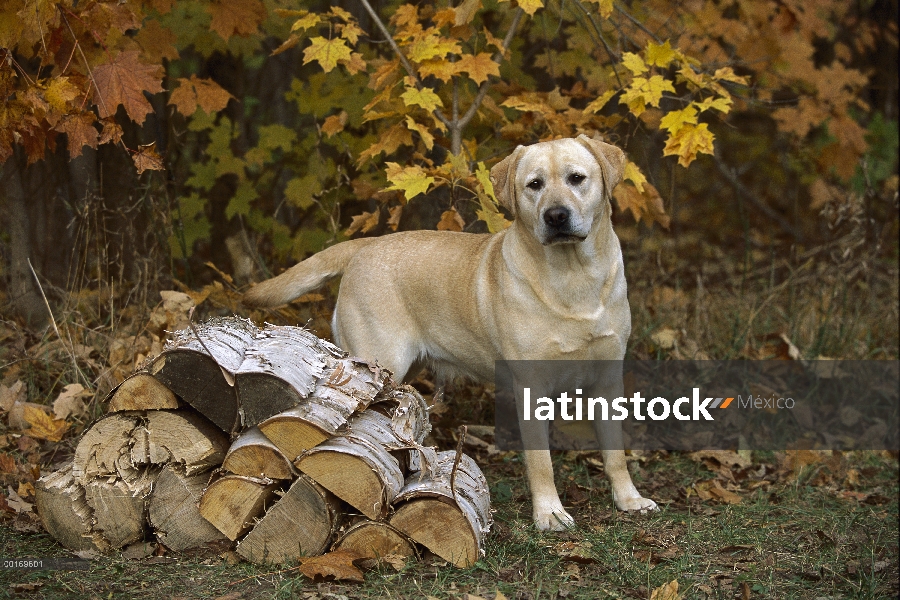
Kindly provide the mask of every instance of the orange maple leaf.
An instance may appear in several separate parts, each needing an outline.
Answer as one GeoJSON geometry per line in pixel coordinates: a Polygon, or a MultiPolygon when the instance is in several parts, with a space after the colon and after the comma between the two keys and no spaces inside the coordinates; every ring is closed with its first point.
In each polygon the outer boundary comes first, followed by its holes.
{"type": "Polygon", "coordinates": [[[175,45],[177,42],[177,36],[171,29],[164,27],[155,19],[149,19],[134,38],[144,51],[144,57],[155,62],[160,61],[164,58],[175,59],[179,58],[179,53],[175,45]]]}
{"type": "Polygon", "coordinates": [[[179,112],[186,116],[192,116],[198,105],[209,115],[224,109],[228,102],[233,96],[214,81],[210,79],[200,79],[195,75],[191,75],[190,79],[178,78],[180,86],[171,93],[169,104],[174,105],[179,112]]]}
{"type": "Polygon", "coordinates": [[[500,76],[499,64],[494,61],[489,53],[482,52],[477,55],[463,55],[456,64],[459,71],[468,73],[469,77],[477,83],[481,83],[487,80],[489,76],[500,76]]]}
{"type": "Polygon", "coordinates": [[[346,231],[344,232],[346,236],[350,236],[359,231],[366,233],[378,225],[380,218],[380,211],[377,210],[371,213],[367,211],[353,217],[350,225],[346,231]]]}
{"type": "Polygon", "coordinates": [[[439,230],[443,230],[461,232],[465,226],[465,222],[459,213],[453,208],[442,213],[441,218],[436,227],[439,230]]]}
{"type": "Polygon", "coordinates": [[[27,429],[23,433],[34,438],[43,439],[53,442],[59,442],[69,427],[69,423],[62,419],[54,419],[47,413],[41,409],[34,406],[26,405],[23,412],[23,419],[31,425],[31,428],[27,429]]]}
{"type": "Polygon", "coordinates": [[[91,112],[86,112],[67,115],[60,121],[54,129],[67,134],[68,149],[71,159],[81,155],[84,146],[88,146],[97,149],[99,135],[97,129],[92,125],[96,120],[95,115],[91,112]]]}
{"type": "Polygon", "coordinates": [[[93,100],[97,106],[101,118],[113,116],[119,104],[123,106],[131,119],[137,124],[142,124],[147,114],[153,110],[143,92],[155,93],[163,91],[161,84],[161,65],[148,65],[139,61],[139,50],[121,52],[111,62],[96,67],[93,72],[96,87],[93,100]]]}
{"type": "Polygon", "coordinates": [[[358,553],[345,550],[337,550],[321,556],[301,559],[302,563],[299,568],[300,572],[311,579],[318,577],[340,581],[347,581],[364,582],[364,575],[352,562],[362,557],[358,553]]]}
{"type": "Polygon", "coordinates": [[[266,8],[260,0],[218,0],[209,4],[207,8],[212,16],[210,29],[217,32],[226,42],[233,35],[249,36],[257,31],[259,25],[266,16],[266,8]]]}
{"type": "Polygon", "coordinates": [[[348,113],[342,110],[339,114],[327,117],[321,127],[321,131],[330,137],[342,131],[348,120],[348,113]]]}
{"type": "Polygon", "coordinates": [[[163,158],[155,152],[155,142],[147,145],[140,146],[138,151],[131,156],[137,169],[138,174],[142,173],[146,170],[164,170],[163,158]]]}
{"type": "Polygon", "coordinates": [[[636,187],[627,183],[620,184],[615,188],[613,195],[620,211],[629,210],[638,223],[643,219],[656,222],[668,230],[670,223],[670,217],[666,214],[662,199],[655,187],[646,182],[642,182],[643,192],[638,191],[636,187]]]}

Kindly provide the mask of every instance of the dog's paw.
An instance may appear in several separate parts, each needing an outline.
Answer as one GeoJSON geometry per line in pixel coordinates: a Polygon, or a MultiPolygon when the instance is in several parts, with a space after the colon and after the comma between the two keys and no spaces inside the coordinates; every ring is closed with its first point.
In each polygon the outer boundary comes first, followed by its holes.
{"type": "Polygon", "coordinates": [[[629,497],[620,499],[616,498],[615,503],[618,509],[622,511],[638,511],[643,514],[653,511],[658,511],[659,509],[656,503],[649,499],[639,496],[635,497],[629,497]]]}
{"type": "Polygon", "coordinates": [[[535,510],[533,516],[536,528],[541,531],[564,531],[575,526],[575,520],[561,506],[555,509],[535,510]]]}

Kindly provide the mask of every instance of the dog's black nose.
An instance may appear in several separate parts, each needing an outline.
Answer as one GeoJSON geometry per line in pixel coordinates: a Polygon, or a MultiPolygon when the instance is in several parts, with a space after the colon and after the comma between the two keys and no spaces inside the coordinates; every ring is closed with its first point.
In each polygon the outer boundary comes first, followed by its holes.
{"type": "Polygon", "coordinates": [[[563,229],[568,224],[570,216],[570,210],[564,207],[554,207],[545,211],[543,217],[546,224],[555,229],[563,229]]]}

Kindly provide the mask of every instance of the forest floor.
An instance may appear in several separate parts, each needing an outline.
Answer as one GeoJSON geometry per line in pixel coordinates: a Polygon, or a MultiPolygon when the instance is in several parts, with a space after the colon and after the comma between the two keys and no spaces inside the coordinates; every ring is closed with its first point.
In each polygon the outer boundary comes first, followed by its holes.
{"type": "MultiPolygon", "coordinates": [[[[117,555],[91,560],[87,571],[23,571],[0,566],[0,597],[91,598],[285,598],[318,599],[395,598],[486,599],[619,598],[674,599],[673,583],[685,598],[885,598],[898,596],[898,456],[891,451],[702,452],[632,452],[628,462],[638,488],[661,505],[658,513],[632,516],[614,511],[599,454],[584,452],[555,453],[557,485],[579,527],[563,533],[539,533],[533,529],[521,455],[472,444],[466,447],[482,467],[490,485],[496,524],[487,539],[484,558],[468,569],[455,569],[433,556],[368,571],[364,584],[310,581],[292,567],[268,568],[235,561],[233,552],[219,548],[130,560],[117,555]]],[[[635,359],[711,358],[722,359],[809,358],[898,359],[898,269],[896,252],[869,254],[852,232],[824,246],[786,249],[758,234],[742,241],[738,251],[723,251],[724,244],[684,230],[677,236],[647,235],[636,227],[621,227],[634,324],[629,353],[635,359]]],[[[69,456],[80,432],[102,413],[105,393],[147,356],[159,351],[165,329],[172,329],[184,307],[171,300],[158,303],[150,281],[139,287],[97,285],[76,291],[56,290],[55,329],[28,330],[11,319],[0,320],[0,401],[11,394],[50,407],[69,384],[83,384],[81,409],[59,419],[58,437],[15,429],[0,411],[0,559],[72,556],[42,530],[31,509],[34,479],[69,456]]],[[[491,425],[493,404],[491,388],[459,383],[450,390],[447,412],[435,416],[435,439],[442,450],[454,447],[453,432],[459,423],[491,425]]],[[[249,315],[256,320],[287,324],[305,323],[327,338],[334,286],[287,308],[249,315]]],[[[242,313],[236,288],[226,275],[212,270],[215,280],[198,290],[180,286],[202,315],[242,313]]],[[[425,376],[418,381],[426,393],[431,383],[425,376]]]]}

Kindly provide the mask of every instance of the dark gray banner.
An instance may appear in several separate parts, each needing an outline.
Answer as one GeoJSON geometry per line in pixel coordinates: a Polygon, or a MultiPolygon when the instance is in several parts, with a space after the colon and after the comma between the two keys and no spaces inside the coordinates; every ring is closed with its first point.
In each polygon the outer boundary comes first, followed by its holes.
{"type": "Polygon", "coordinates": [[[616,440],[615,430],[621,424],[624,449],[657,450],[743,449],[756,450],[810,449],[835,450],[898,450],[898,412],[900,408],[900,361],[813,360],[809,361],[497,361],[496,366],[496,415],[495,444],[502,450],[539,449],[548,445],[553,449],[616,449],[621,444],[597,439],[598,428],[606,439],[616,440]]]}

